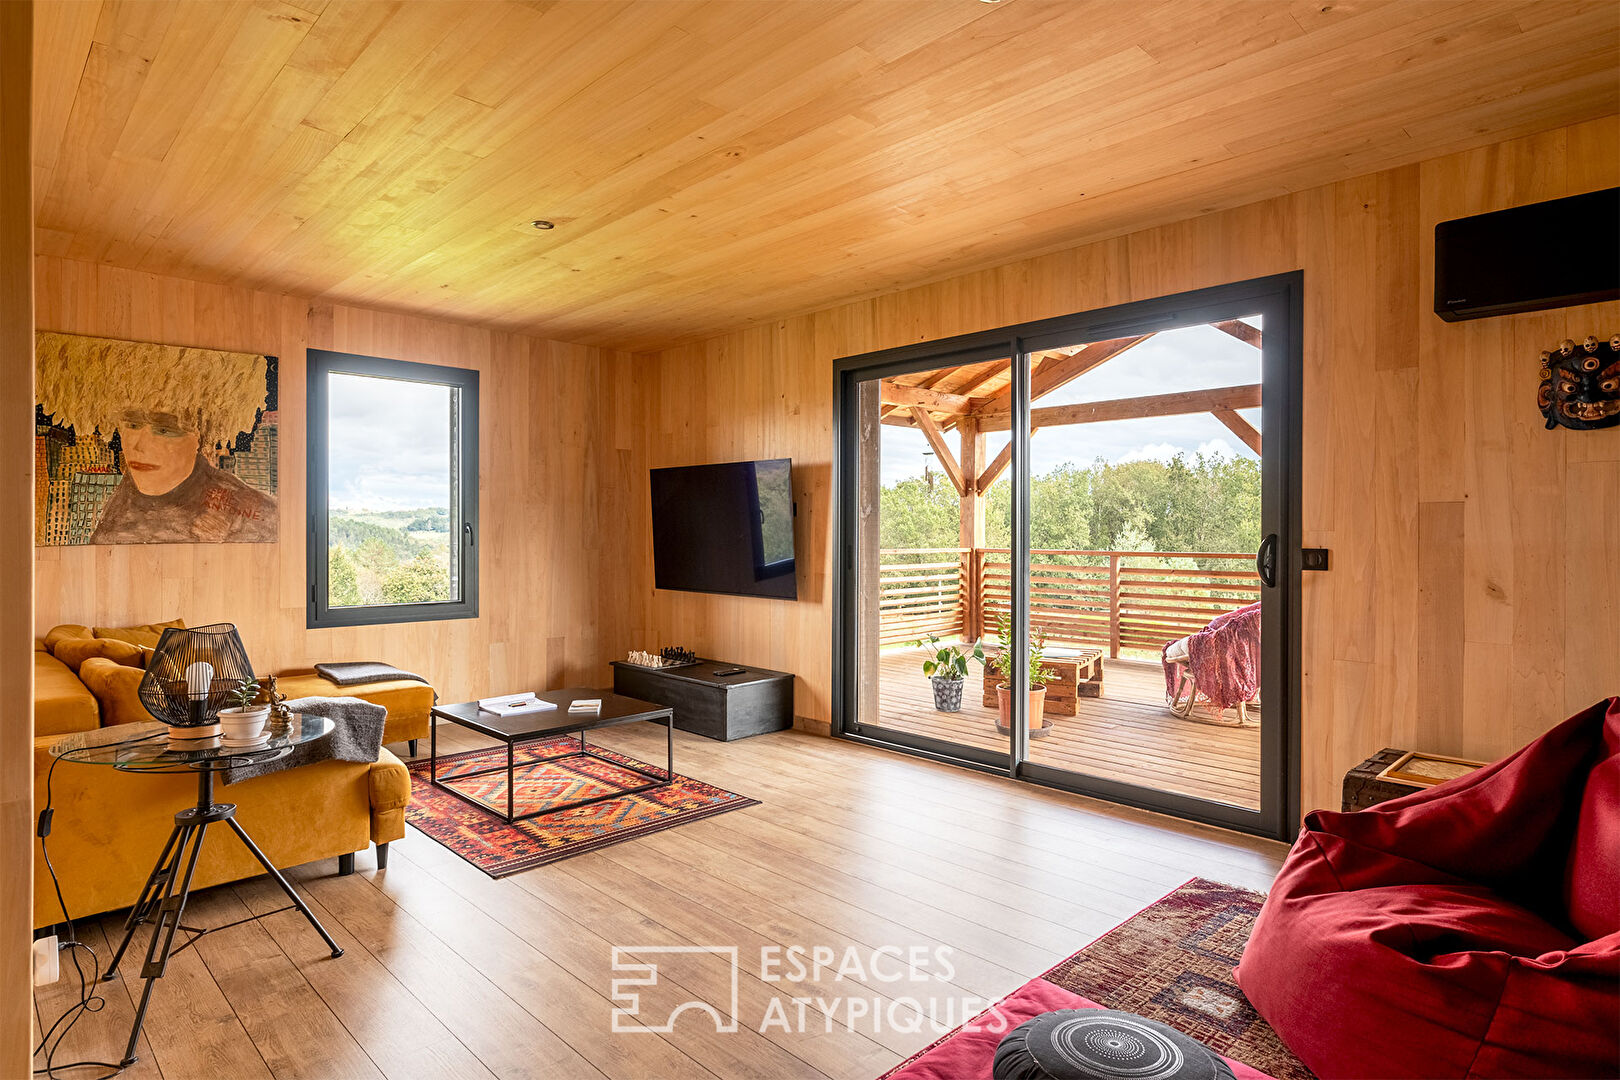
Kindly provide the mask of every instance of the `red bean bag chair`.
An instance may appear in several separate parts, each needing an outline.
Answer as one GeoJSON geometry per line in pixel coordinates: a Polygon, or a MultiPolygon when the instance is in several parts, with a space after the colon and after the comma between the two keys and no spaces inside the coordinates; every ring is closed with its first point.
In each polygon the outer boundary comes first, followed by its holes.
{"type": "Polygon", "coordinates": [[[1295,1054],[1323,1080],[1389,1078],[1620,1077],[1620,697],[1579,713],[1511,756],[1459,779],[1360,812],[1311,812],[1255,925],[1235,976],[1246,996],[1295,1054]]]}

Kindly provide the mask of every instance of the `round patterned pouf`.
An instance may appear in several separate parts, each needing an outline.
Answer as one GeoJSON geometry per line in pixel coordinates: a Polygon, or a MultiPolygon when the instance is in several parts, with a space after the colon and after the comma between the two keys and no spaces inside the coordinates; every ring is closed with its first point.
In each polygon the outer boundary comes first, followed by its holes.
{"type": "Polygon", "coordinates": [[[1020,1025],[1002,1039],[994,1055],[993,1080],[1234,1080],[1231,1068],[1217,1055],[1197,1041],[1161,1023],[1126,1012],[1092,1009],[1069,1009],[1045,1013],[1020,1025]]]}

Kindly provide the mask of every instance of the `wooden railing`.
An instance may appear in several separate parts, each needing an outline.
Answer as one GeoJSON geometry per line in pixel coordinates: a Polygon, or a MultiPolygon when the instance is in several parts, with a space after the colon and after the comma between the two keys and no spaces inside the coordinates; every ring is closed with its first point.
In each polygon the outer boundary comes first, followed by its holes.
{"type": "MultiPolygon", "coordinates": [[[[1216,616],[1260,599],[1260,587],[1252,553],[1124,552],[1039,549],[1031,552],[1031,624],[1054,642],[1104,647],[1114,657],[1123,649],[1159,650],[1165,643],[1198,630],[1216,616]]],[[[1010,611],[1011,569],[1009,549],[884,549],[880,554],[880,645],[897,644],[928,634],[978,636],[993,630],[999,616],[1010,611]]]]}
{"type": "Polygon", "coordinates": [[[930,633],[944,637],[964,634],[966,606],[971,594],[969,579],[972,565],[972,548],[933,548],[899,549],[880,550],[879,581],[879,645],[889,645],[919,639],[930,633]]]}

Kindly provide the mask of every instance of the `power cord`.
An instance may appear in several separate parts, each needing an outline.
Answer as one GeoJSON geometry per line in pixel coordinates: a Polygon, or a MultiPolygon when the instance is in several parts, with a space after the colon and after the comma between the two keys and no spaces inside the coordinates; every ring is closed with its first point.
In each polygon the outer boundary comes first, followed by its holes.
{"type": "MultiPolygon", "coordinates": [[[[54,1058],[62,1043],[77,1022],[87,1013],[99,1012],[106,1004],[105,998],[89,989],[100,982],[101,976],[99,957],[90,945],[78,940],[73,920],[66,906],[59,881],[48,852],[47,839],[51,831],[53,814],[53,787],[54,771],[61,758],[55,756],[47,772],[46,805],[39,815],[36,831],[44,864],[50,876],[67,933],[58,948],[68,952],[79,979],[79,999],[67,1008],[45,1032],[33,1052],[34,1057],[45,1054],[45,1066],[33,1070],[33,1074],[57,1080],[57,1070],[94,1067],[112,1070],[94,1080],[108,1080],[122,1072],[126,1066],[109,1062],[88,1060],[55,1065],[54,1058]],[[91,978],[87,980],[78,955],[79,950],[89,953],[93,965],[91,978]]],[[[131,745],[158,737],[159,733],[109,745],[108,748],[131,745]]]]}

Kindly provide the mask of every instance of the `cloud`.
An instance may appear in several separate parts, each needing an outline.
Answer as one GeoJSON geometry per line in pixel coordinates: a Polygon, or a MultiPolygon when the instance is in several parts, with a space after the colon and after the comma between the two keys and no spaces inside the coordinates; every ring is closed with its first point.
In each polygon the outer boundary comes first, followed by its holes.
{"type": "Polygon", "coordinates": [[[335,508],[383,510],[449,506],[450,484],[450,425],[452,392],[448,387],[363,376],[333,374],[329,381],[329,502],[335,508]]]}
{"type": "Polygon", "coordinates": [[[1113,464],[1125,464],[1130,462],[1155,460],[1168,462],[1179,453],[1183,452],[1183,448],[1169,443],[1156,443],[1144,445],[1129,451],[1113,459],[1113,464]]]}

